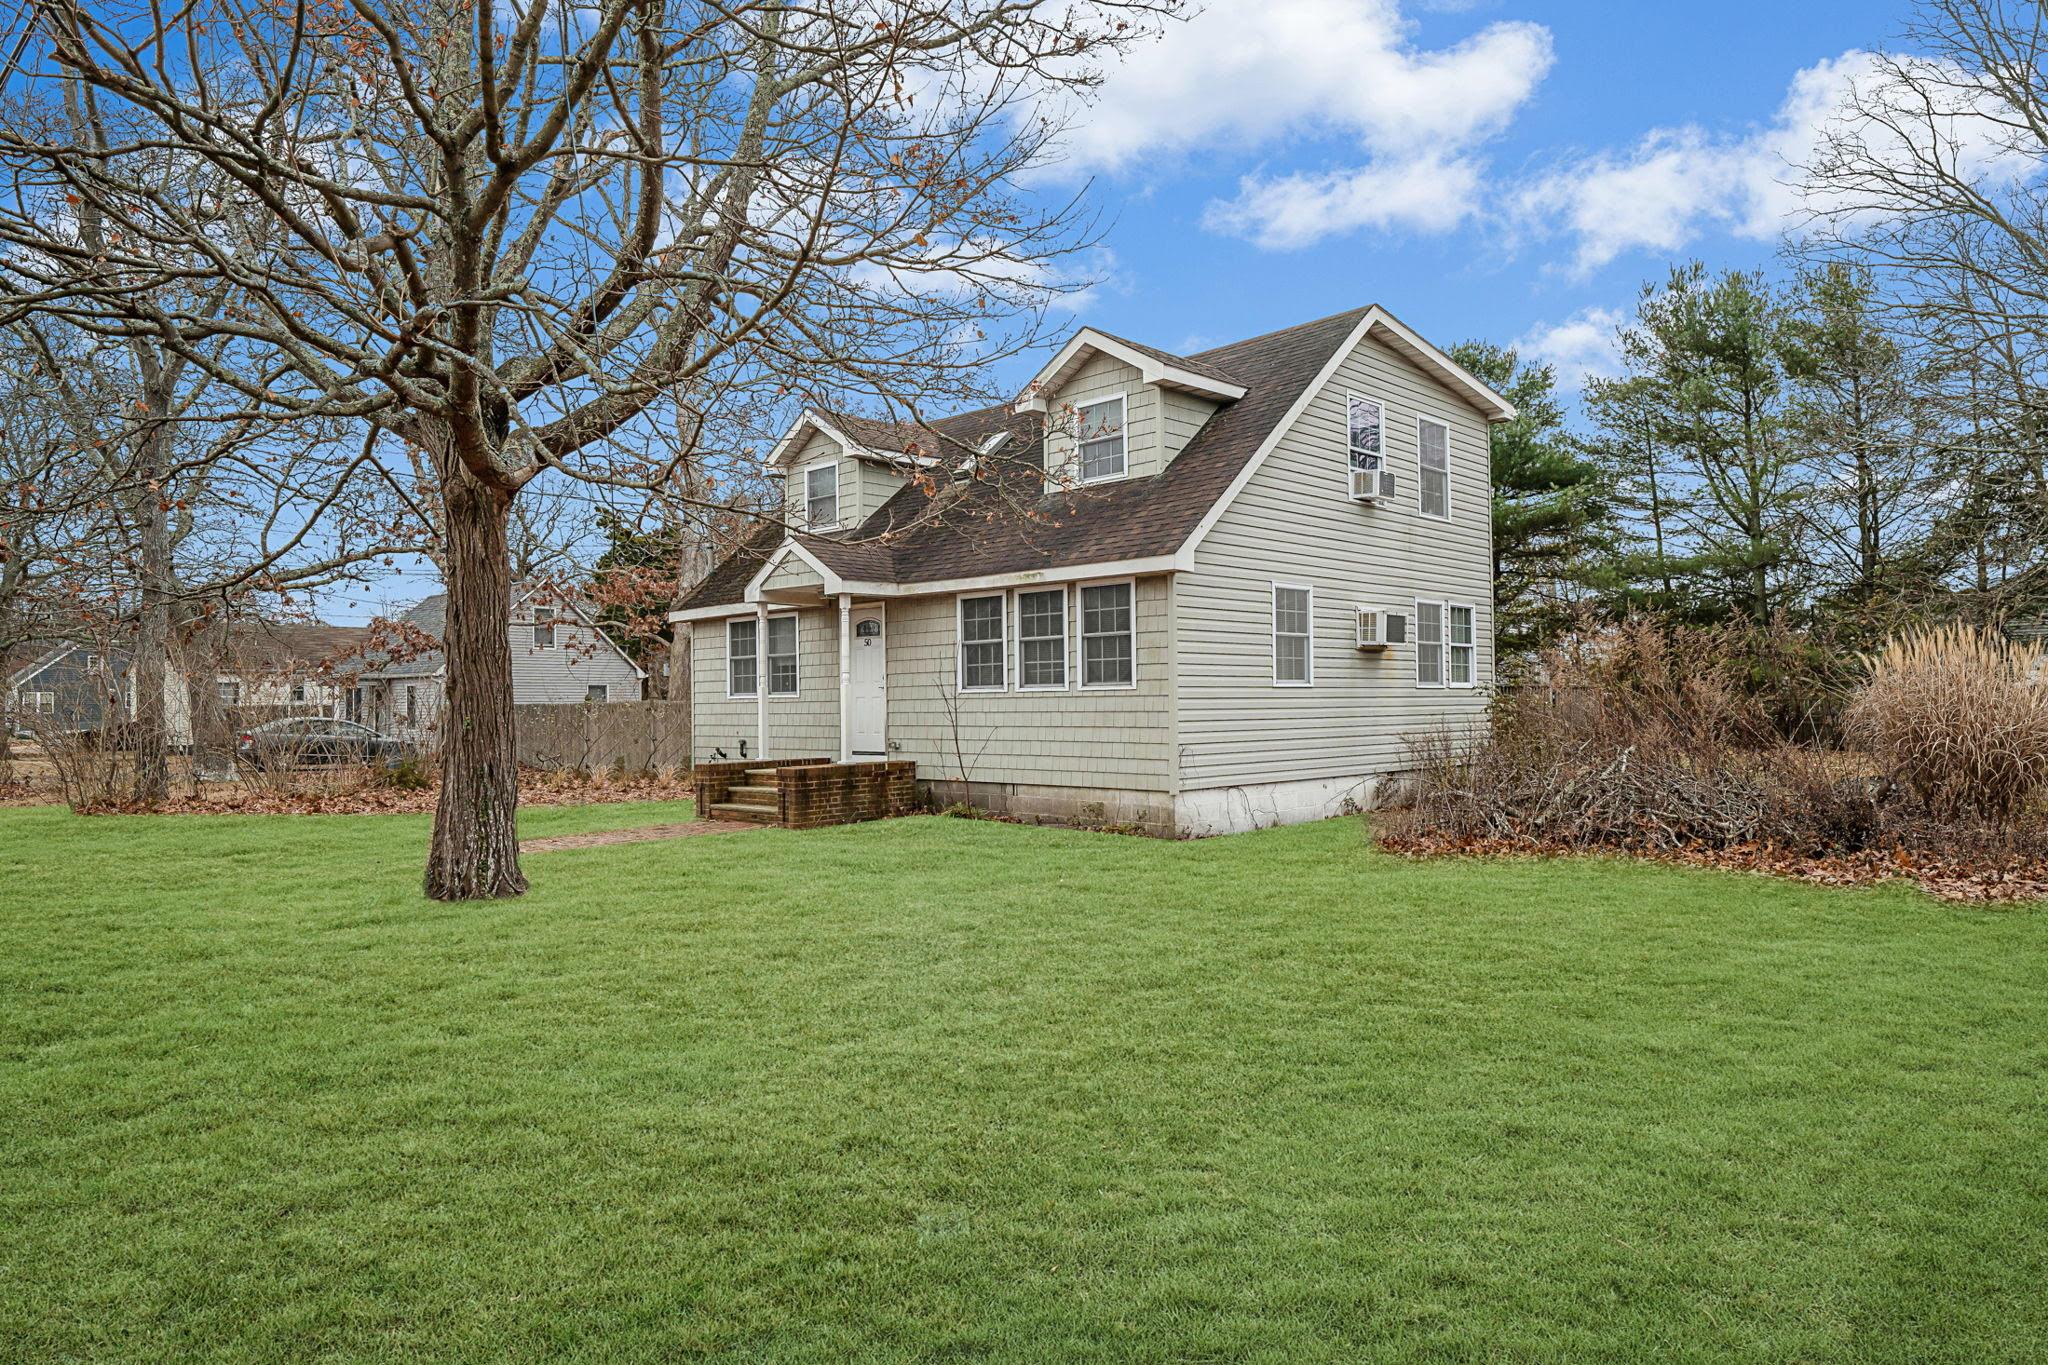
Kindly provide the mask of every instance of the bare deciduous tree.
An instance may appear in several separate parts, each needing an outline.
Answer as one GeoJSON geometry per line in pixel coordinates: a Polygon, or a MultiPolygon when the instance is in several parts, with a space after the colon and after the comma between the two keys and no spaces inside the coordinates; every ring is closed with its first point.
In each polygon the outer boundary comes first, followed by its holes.
{"type": "Polygon", "coordinates": [[[8,193],[0,210],[0,264],[28,304],[107,337],[144,338],[234,390],[248,413],[275,419],[347,419],[422,457],[437,505],[447,592],[448,723],[426,890],[443,899],[519,894],[508,652],[508,508],[543,475],[625,490],[666,486],[681,461],[739,444],[728,420],[763,391],[890,394],[912,410],[973,391],[982,364],[1027,336],[1078,226],[1071,205],[1040,209],[1010,186],[1044,155],[1054,127],[1033,110],[1039,98],[1089,81],[1096,56],[1132,40],[1175,0],[1125,0],[1071,9],[1038,0],[867,0],[806,6],[685,1],[318,0],[262,7],[212,0],[181,6],[49,0],[38,6],[47,60],[25,62],[26,110],[0,130],[8,193]],[[150,174],[166,155],[216,176],[218,188],[181,201],[150,174]],[[35,110],[74,90],[105,134],[83,140],[35,110]],[[197,288],[233,298],[212,312],[172,302],[197,288]]]}

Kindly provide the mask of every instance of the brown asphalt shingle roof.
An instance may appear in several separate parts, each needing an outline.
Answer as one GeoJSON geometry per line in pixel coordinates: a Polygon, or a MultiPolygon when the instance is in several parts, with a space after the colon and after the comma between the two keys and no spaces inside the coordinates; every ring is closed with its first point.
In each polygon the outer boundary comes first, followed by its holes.
{"type": "MultiPolygon", "coordinates": [[[[1363,307],[1182,358],[1156,355],[1247,388],[1245,397],[1220,408],[1161,473],[1093,488],[1042,494],[1037,418],[1020,451],[1012,439],[1009,473],[941,489],[939,505],[917,482],[907,484],[856,531],[844,537],[799,535],[793,537],[846,579],[908,583],[1168,555],[1178,549],[1368,310],[1363,307]]],[[[682,602],[684,610],[742,601],[745,585],[785,536],[779,523],[768,523],[682,602]]],[[[948,419],[963,431],[994,426],[997,407],[948,419]]]]}

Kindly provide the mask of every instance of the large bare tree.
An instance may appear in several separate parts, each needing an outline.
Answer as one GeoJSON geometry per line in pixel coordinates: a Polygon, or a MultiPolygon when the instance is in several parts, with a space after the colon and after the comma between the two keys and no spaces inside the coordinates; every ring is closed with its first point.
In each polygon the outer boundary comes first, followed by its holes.
{"type": "Polygon", "coordinates": [[[1070,203],[1043,207],[1014,184],[1046,155],[1057,122],[1042,115],[1176,0],[1131,0],[1076,6],[1042,0],[840,0],[722,4],[712,0],[284,0],[280,3],[39,0],[38,53],[23,61],[24,107],[0,129],[0,267],[27,305],[104,336],[147,339],[234,389],[251,416],[356,421],[394,466],[412,451],[430,472],[447,592],[448,718],[426,891],[444,899],[519,894],[510,701],[508,508],[536,479],[568,477],[615,490],[672,487],[679,466],[747,439],[733,419],[764,392],[888,396],[912,411],[974,391],[980,363],[1023,341],[1083,228],[1070,203]],[[163,160],[205,167],[218,190],[179,199],[160,187],[163,160]],[[67,97],[84,103],[98,133],[82,139],[57,115],[67,97]],[[211,287],[229,302],[211,311],[182,302],[211,287]]]}

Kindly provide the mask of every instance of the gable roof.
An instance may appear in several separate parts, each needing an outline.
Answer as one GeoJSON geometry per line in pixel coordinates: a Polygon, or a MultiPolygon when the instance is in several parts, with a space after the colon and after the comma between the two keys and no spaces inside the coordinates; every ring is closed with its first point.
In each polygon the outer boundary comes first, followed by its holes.
{"type": "Polygon", "coordinates": [[[1183,363],[1188,372],[1232,377],[1244,396],[1220,405],[1175,458],[1156,474],[1078,489],[1043,493],[1038,449],[1006,465],[1007,474],[940,489],[941,508],[927,487],[909,482],[851,534],[828,536],[786,531],[768,520],[680,604],[679,615],[741,602],[754,575],[786,540],[798,543],[843,583],[908,585],[1042,570],[1166,559],[1190,544],[1236,491],[1346,352],[1368,329],[1466,395],[1493,421],[1512,417],[1514,408],[1377,306],[1365,306],[1184,357],[1158,356],[1183,363]]]}
{"type": "MultiPolygon", "coordinates": [[[[367,674],[380,680],[430,677],[442,673],[446,658],[440,649],[422,649],[406,658],[379,663],[374,657],[367,661],[367,674]]],[[[447,598],[445,593],[436,593],[425,598],[400,616],[400,621],[439,642],[445,633],[447,598]]],[[[588,627],[642,677],[646,674],[618,645],[572,594],[563,593],[542,604],[567,608],[580,623],[588,627]]],[[[515,609],[537,590],[537,585],[515,581],[512,586],[510,606],[515,609]]]]}

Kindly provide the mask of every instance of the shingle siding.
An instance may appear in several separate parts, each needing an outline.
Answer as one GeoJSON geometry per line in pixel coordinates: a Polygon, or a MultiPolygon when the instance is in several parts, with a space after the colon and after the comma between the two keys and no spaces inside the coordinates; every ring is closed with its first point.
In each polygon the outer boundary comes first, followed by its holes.
{"type": "Polygon", "coordinates": [[[1355,347],[1197,547],[1194,570],[1176,581],[1180,781],[1188,789],[1381,773],[1402,766],[1405,739],[1443,722],[1458,726],[1482,720],[1493,674],[1488,430],[1484,417],[1384,345],[1368,338],[1355,347]],[[1354,612],[1360,605],[1412,612],[1417,597],[1474,604],[1478,686],[1469,690],[1417,688],[1413,620],[1405,643],[1371,655],[1356,650],[1354,612]],[[1379,399],[1386,408],[1386,457],[1400,488],[1393,504],[1366,508],[1346,496],[1346,392],[1379,399]],[[1314,587],[1314,684],[1280,688],[1273,684],[1271,591],[1274,580],[1314,587]],[[1450,426],[1452,520],[1425,517],[1417,508],[1418,416],[1444,419],[1450,426]]]}

